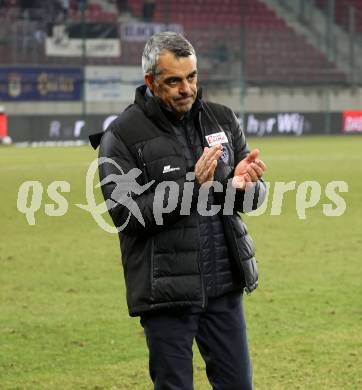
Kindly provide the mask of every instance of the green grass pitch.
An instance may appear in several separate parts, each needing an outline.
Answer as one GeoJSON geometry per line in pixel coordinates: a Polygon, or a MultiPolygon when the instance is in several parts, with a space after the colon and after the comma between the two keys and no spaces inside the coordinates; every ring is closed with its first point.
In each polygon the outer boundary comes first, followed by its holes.
{"type": "MultiPolygon", "coordinates": [[[[150,389],[146,344],[138,319],[128,317],[117,236],[101,230],[88,212],[76,207],[76,203],[85,203],[85,176],[88,165],[97,155],[90,147],[27,149],[4,147],[0,149],[0,270],[0,389],[122,389],[150,389]],[[41,207],[35,214],[35,226],[29,226],[25,216],[16,209],[18,189],[23,181],[38,180],[44,188],[41,207]],[[44,210],[44,204],[53,202],[47,194],[47,186],[56,179],[70,182],[70,192],[63,194],[68,203],[68,211],[63,217],[49,217],[44,210]]],[[[265,179],[271,183],[271,195],[276,181],[296,181],[297,185],[307,180],[320,182],[322,192],[321,199],[315,207],[306,210],[306,220],[299,219],[296,210],[296,190],[285,193],[281,215],[270,215],[272,196],[264,214],[257,217],[245,216],[249,229],[256,243],[261,285],[251,296],[244,298],[256,390],[307,389],[362,389],[362,137],[337,137],[250,139],[250,146],[261,148],[261,158],[269,165],[265,179]],[[323,214],[323,204],[331,203],[324,192],[327,183],[334,180],[346,181],[350,191],[340,194],[348,206],[341,217],[328,217],[323,214]]],[[[205,375],[203,362],[195,347],[194,362],[195,389],[210,389],[205,375]]],[[[97,200],[102,200],[97,188],[97,200]]]]}

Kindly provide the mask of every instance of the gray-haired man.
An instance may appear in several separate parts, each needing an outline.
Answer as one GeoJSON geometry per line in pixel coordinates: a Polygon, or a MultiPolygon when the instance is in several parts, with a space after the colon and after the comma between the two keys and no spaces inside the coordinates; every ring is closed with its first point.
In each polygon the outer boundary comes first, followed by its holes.
{"type": "MultiPolygon", "coordinates": [[[[150,355],[150,373],[155,389],[193,389],[192,344],[195,339],[205,361],[207,376],[214,390],[252,390],[251,364],[249,357],[242,305],[242,290],[250,292],[257,287],[257,274],[253,243],[237,211],[249,211],[261,205],[266,192],[262,176],[266,168],[264,163],[258,159],[258,149],[249,153],[243,132],[233,112],[225,106],[204,101],[197,87],[197,59],[192,45],[179,34],[166,32],[154,35],[146,44],[142,59],[145,85],[137,88],[135,102],[114,121],[102,136],[99,156],[113,159],[125,174],[136,167],[143,172],[138,179],[141,186],[153,181],[149,189],[143,193],[133,193],[132,198],[143,215],[142,223],[130,213],[125,204],[118,203],[109,210],[115,226],[125,226],[120,235],[120,239],[129,312],[131,316],[140,316],[145,332],[150,355]],[[164,210],[162,222],[155,215],[155,207],[164,210]],[[245,203],[247,191],[252,188],[250,201],[245,203]],[[200,203],[201,193],[208,195],[200,203]]],[[[100,164],[101,180],[115,173],[115,164],[100,164]]],[[[109,180],[102,188],[105,200],[111,199],[116,183],[109,180]]]]}

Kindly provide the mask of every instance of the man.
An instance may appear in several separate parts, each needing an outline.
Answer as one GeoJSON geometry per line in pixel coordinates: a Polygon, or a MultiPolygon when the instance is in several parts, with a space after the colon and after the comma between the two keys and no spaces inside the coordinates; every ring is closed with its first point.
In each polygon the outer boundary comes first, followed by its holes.
{"type": "MultiPolygon", "coordinates": [[[[197,59],[192,45],[181,35],[169,32],[155,34],[145,45],[142,60],[145,85],[137,88],[135,100],[106,130],[100,142],[99,168],[103,194],[109,206],[109,211],[115,225],[122,228],[119,234],[127,293],[127,301],[130,315],[141,317],[148,345],[150,373],[155,389],[193,389],[192,344],[195,339],[206,364],[206,373],[214,390],[252,390],[251,365],[248,350],[242,304],[243,289],[250,293],[258,285],[253,243],[237,211],[249,211],[261,205],[266,191],[262,176],[266,166],[258,157],[258,149],[248,153],[245,137],[235,116],[231,110],[219,104],[205,102],[197,88],[197,59]],[[149,185],[145,191],[129,192],[118,201],[114,191],[123,183],[127,190],[126,181],[121,178],[131,172],[138,177],[139,185],[149,185]]],[[[90,140],[96,148],[97,136],[90,140]]],[[[129,187],[136,188],[133,181],[129,187]]]]}

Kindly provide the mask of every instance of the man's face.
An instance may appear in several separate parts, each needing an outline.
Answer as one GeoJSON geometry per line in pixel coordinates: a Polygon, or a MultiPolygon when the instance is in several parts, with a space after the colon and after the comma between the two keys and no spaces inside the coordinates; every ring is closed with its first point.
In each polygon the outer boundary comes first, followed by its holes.
{"type": "Polygon", "coordinates": [[[190,110],[196,98],[197,92],[197,63],[195,55],[184,57],[176,58],[173,53],[166,51],[160,55],[157,68],[158,72],[156,76],[149,74],[145,74],[145,82],[153,94],[161,99],[167,106],[173,110],[178,117],[181,117],[190,110]]]}

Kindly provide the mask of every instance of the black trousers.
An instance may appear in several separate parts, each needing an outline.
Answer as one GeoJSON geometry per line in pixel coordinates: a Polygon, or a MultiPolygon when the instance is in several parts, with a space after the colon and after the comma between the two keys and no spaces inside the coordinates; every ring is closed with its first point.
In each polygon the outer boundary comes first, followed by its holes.
{"type": "Polygon", "coordinates": [[[192,312],[184,310],[162,311],[146,314],[141,317],[141,323],[144,328],[149,352],[149,366],[150,374],[155,390],[194,390],[193,383],[192,346],[194,338],[205,362],[208,379],[214,390],[252,390],[252,370],[249,356],[241,292],[227,294],[218,298],[210,298],[206,310],[192,312]]]}

